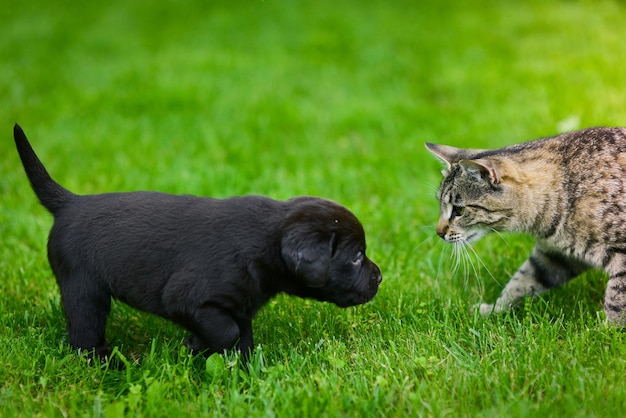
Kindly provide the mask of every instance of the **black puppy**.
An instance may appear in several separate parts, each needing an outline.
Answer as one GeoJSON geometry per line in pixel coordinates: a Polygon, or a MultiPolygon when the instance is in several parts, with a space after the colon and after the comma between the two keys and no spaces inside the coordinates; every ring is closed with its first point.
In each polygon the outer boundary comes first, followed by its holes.
{"type": "Polygon", "coordinates": [[[363,304],[373,298],[382,279],[380,268],[365,256],[366,245],[363,228],[355,216],[345,208],[331,201],[312,197],[300,197],[282,202],[259,196],[235,197],[221,200],[202,197],[173,195],[155,192],[134,192],[76,196],[52,179],[34,152],[21,128],[16,124],[14,128],[15,142],[26,173],[39,200],[55,217],[48,243],[48,258],[59,285],[66,318],[70,345],[102,358],[109,354],[105,341],[105,326],[112,296],[134,307],[169,319],[191,331],[187,344],[194,352],[216,353],[235,346],[241,352],[245,361],[253,346],[252,319],[260,307],[279,292],[331,302],[341,307],[363,304]]]}

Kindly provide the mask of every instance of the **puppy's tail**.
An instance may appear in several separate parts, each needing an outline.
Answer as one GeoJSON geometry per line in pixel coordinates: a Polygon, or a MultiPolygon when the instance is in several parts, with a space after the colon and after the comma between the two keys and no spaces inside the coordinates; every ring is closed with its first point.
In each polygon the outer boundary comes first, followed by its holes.
{"type": "Polygon", "coordinates": [[[64,188],[52,179],[32,148],[25,134],[19,125],[15,123],[14,130],[14,140],[25,171],[32,187],[42,205],[46,208],[54,215],[67,204],[70,199],[74,196],[71,192],[64,188]]]}

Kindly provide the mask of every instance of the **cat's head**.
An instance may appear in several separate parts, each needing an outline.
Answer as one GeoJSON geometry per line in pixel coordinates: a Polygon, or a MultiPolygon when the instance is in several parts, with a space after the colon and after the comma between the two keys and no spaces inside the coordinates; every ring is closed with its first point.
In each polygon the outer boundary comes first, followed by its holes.
{"type": "Polygon", "coordinates": [[[448,243],[467,243],[476,241],[490,232],[511,230],[512,217],[515,211],[517,195],[513,187],[515,167],[505,158],[490,156],[490,151],[480,150],[462,149],[448,146],[426,143],[427,149],[447,166],[442,172],[444,178],[440,186],[437,197],[440,203],[440,216],[437,226],[437,234],[448,243]]]}

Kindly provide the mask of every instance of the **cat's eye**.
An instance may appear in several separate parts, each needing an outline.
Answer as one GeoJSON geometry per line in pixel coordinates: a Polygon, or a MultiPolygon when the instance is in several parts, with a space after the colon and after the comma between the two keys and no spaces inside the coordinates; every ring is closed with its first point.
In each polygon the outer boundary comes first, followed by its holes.
{"type": "Polygon", "coordinates": [[[451,218],[463,216],[463,215],[465,211],[465,207],[461,206],[453,206],[452,209],[451,218]]]}

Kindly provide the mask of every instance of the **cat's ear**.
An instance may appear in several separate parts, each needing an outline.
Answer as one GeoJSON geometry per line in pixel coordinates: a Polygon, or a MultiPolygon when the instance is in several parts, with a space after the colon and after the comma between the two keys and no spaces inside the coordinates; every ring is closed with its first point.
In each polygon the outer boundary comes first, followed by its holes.
{"type": "Polygon", "coordinates": [[[462,160],[458,162],[464,172],[477,178],[488,182],[494,185],[500,183],[502,176],[501,169],[495,160],[487,158],[482,159],[472,160],[462,160]]]}
{"type": "Polygon", "coordinates": [[[471,158],[471,156],[476,150],[471,150],[465,149],[444,145],[429,143],[425,143],[426,148],[436,157],[441,161],[446,164],[447,170],[444,170],[443,174],[445,175],[447,171],[451,168],[452,164],[458,163],[461,160],[471,158]]]}

